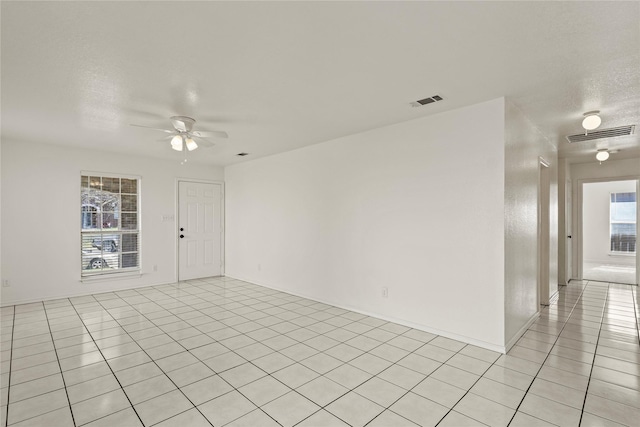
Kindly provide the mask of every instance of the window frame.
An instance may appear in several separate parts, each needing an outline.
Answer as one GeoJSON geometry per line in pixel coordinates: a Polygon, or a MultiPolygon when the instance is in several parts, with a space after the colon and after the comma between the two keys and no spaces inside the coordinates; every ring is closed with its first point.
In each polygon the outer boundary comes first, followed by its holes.
{"type": "Polygon", "coordinates": [[[609,255],[616,256],[636,256],[637,249],[638,235],[637,224],[638,196],[635,191],[619,191],[617,192],[610,192],[609,203],[609,255]],[[625,251],[613,250],[613,228],[614,224],[630,224],[636,226],[636,239],[633,251],[625,251]],[[612,219],[613,215],[614,204],[618,202],[613,200],[616,199],[618,194],[633,194],[635,206],[636,206],[636,214],[632,219],[627,221],[616,220],[612,219]]]}
{"type": "MultiPolygon", "coordinates": [[[[80,275],[81,281],[90,281],[121,278],[128,276],[140,276],[142,269],[142,249],[141,240],[142,232],[141,219],[142,215],[141,202],[141,176],[133,175],[81,170],[80,175],[80,205],[78,211],[80,215],[79,221],[80,225],[80,275]],[[85,210],[93,205],[85,204],[82,181],[84,177],[91,178],[91,177],[123,179],[136,180],[136,228],[123,230],[122,225],[122,191],[121,186],[118,193],[118,212],[113,212],[114,216],[118,214],[118,225],[117,230],[103,229],[103,224],[97,229],[85,229],[85,210]],[[133,267],[98,269],[88,269],[83,245],[87,242],[86,236],[92,236],[97,235],[102,236],[110,234],[120,235],[117,253],[119,267],[122,263],[122,234],[136,234],[136,250],[124,253],[137,253],[137,265],[133,267]]],[[[105,262],[104,254],[112,253],[101,246],[99,257],[105,262]]],[[[131,193],[123,193],[127,195],[134,195],[131,193]]]]}

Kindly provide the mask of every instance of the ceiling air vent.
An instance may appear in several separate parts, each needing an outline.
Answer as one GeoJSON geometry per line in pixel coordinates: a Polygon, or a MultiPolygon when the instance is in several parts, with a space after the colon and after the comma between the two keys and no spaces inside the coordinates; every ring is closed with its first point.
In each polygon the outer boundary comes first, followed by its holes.
{"type": "Polygon", "coordinates": [[[415,101],[410,104],[414,107],[419,107],[428,104],[443,100],[443,98],[439,95],[435,95],[430,97],[429,97],[416,101],[415,101]]]}
{"type": "Polygon", "coordinates": [[[609,138],[632,135],[635,129],[635,125],[627,125],[627,126],[605,129],[590,132],[586,135],[583,133],[572,135],[566,136],[567,141],[571,143],[589,141],[599,139],[609,138]]]}

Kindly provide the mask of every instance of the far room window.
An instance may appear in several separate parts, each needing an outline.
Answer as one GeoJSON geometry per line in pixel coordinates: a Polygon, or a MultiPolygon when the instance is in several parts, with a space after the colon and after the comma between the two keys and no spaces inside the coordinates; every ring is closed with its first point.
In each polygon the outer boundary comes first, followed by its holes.
{"type": "Polygon", "coordinates": [[[637,208],[635,192],[628,192],[624,193],[611,193],[610,206],[610,248],[611,252],[622,253],[635,253],[636,249],[636,238],[637,234],[636,221],[636,210],[637,208]]]}
{"type": "Polygon", "coordinates": [[[81,173],[81,253],[82,277],[140,271],[140,222],[139,207],[140,181],[138,177],[108,175],[89,173],[81,173]]]}

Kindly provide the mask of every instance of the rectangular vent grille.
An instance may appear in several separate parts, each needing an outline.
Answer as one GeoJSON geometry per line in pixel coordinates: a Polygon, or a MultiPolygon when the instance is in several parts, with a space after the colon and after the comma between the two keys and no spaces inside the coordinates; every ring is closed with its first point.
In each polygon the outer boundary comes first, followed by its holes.
{"type": "Polygon", "coordinates": [[[443,98],[439,95],[435,95],[430,97],[429,97],[410,103],[415,107],[421,107],[419,106],[430,104],[439,101],[443,100],[443,98]]]}
{"type": "Polygon", "coordinates": [[[632,135],[635,129],[635,125],[630,125],[626,126],[618,127],[615,128],[605,129],[589,132],[586,136],[584,133],[566,136],[567,141],[571,143],[589,141],[598,139],[609,138],[632,135]]]}

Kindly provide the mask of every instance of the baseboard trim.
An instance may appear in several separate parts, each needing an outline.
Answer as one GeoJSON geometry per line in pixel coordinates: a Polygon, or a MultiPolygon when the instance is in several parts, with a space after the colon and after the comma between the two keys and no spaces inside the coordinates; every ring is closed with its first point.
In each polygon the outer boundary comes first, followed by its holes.
{"type": "Polygon", "coordinates": [[[260,283],[253,279],[244,278],[237,276],[225,276],[227,277],[243,281],[261,286],[300,297],[313,300],[325,304],[373,317],[437,335],[459,341],[479,347],[504,354],[506,353],[506,347],[483,341],[446,331],[402,319],[370,312],[357,308],[308,295],[271,285],[260,283]]]}
{"type": "MultiPolygon", "coordinates": [[[[539,317],[541,313],[538,310],[525,324],[507,343],[505,353],[509,351],[529,328],[539,317]]],[[[557,296],[557,291],[556,294],[557,296]]]]}
{"type": "Polygon", "coordinates": [[[121,288],[117,289],[97,291],[98,292],[89,291],[73,293],[37,298],[24,299],[6,303],[4,302],[0,303],[0,307],[4,307],[16,305],[21,305],[39,302],[43,302],[90,295],[96,295],[123,291],[140,288],[160,286],[172,284],[176,284],[175,280],[170,282],[164,282],[152,284],[136,285],[121,288]]]}

